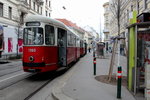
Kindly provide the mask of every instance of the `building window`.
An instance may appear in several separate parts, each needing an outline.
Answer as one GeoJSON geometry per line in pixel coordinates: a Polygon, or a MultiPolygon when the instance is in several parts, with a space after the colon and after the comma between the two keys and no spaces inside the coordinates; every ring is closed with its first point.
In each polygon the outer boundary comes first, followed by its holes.
{"type": "Polygon", "coordinates": [[[147,9],[147,0],[144,0],[144,8],[147,9]]]}
{"type": "Polygon", "coordinates": [[[137,7],[138,13],[139,15],[139,0],[137,3],[137,7]]]}
{"type": "Polygon", "coordinates": [[[46,17],[47,15],[47,10],[46,12],[46,17]]]}
{"type": "Polygon", "coordinates": [[[21,11],[20,20],[20,24],[23,25],[24,21],[24,15],[26,15],[22,12],[21,11]]]}
{"type": "Polygon", "coordinates": [[[28,4],[27,0],[25,0],[25,3],[28,4]]]}
{"type": "Polygon", "coordinates": [[[129,22],[129,10],[127,10],[127,22],[129,22]]]}
{"type": "Polygon", "coordinates": [[[131,5],[131,11],[133,11],[133,5],[131,5]]]}
{"type": "Polygon", "coordinates": [[[29,6],[31,9],[31,0],[29,0],[29,6]]]}
{"type": "Polygon", "coordinates": [[[37,7],[37,11],[39,14],[39,4],[37,7]]]}
{"type": "Polygon", "coordinates": [[[8,11],[9,9],[8,13],[9,12],[8,18],[9,16],[9,19],[12,19],[12,7],[9,7],[8,11]]]}
{"type": "Polygon", "coordinates": [[[51,1],[49,1],[49,7],[51,7],[51,1]]]}
{"type": "Polygon", "coordinates": [[[48,1],[49,0],[46,0],[46,6],[48,1]]]}
{"type": "Polygon", "coordinates": [[[3,14],[3,5],[4,4],[0,3],[0,15],[2,18],[3,14]]]}
{"type": "Polygon", "coordinates": [[[46,10],[46,15],[47,17],[48,13],[46,10]]]}
{"type": "Polygon", "coordinates": [[[104,35],[106,36],[106,39],[108,39],[108,34],[104,35]]]}
{"type": "Polygon", "coordinates": [[[35,2],[33,2],[33,8],[35,11],[35,2]]]}
{"type": "Polygon", "coordinates": [[[42,14],[42,6],[41,8],[41,16],[42,14]]]}

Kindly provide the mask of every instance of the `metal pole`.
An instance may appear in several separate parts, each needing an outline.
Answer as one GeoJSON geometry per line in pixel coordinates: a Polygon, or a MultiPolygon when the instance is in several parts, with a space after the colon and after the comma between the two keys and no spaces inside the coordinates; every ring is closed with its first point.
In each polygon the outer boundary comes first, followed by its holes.
{"type": "Polygon", "coordinates": [[[95,56],[93,60],[94,68],[94,75],[96,75],[96,58],[95,56]]]}
{"type": "Polygon", "coordinates": [[[136,94],[136,90],[137,82],[136,84],[137,80],[137,76],[136,78],[137,74],[137,58],[136,60],[137,56],[137,33],[138,35],[137,30],[138,28],[136,24],[135,29],[135,49],[134,47],[135,51],[134,49],[135,53],[135,57],[134,58],[135,64],[134,68],[135,66],[135,73],[134,78],[135,76],[134,80],[135,78],[134,83],[134,96],[136,94]]]}
{"type": "Polygon", "coordinates": [[[118,64],[117,62],[118,67],[118,71],[117,76],[118,76],[117,81],[117,98],[120,99],[121,99],[121,91],[122,77],[122,67],[120,65],[120,39],[118,39],[117,43],[118,41],[118,62],[117,60],[118,64]]]}
{"type": "Polygon", "coordinates": [[[122,78],[122,67],[120,65],[118,68],[118,73],[117,86],[117,98],[120,99],[121,99],[121,90],[122,78]]]}
{"type": "Polygon", "coordinates": [[[120,40],[116,41],[118,42],[118,59],[117,64],[119,68],[120,65],[120,40]]]}

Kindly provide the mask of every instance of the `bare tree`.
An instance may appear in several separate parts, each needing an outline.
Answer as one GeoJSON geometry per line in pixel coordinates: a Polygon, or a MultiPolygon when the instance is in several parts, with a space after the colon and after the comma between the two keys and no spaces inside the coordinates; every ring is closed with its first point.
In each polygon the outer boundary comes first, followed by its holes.
{"type": "MultiPolygon", "coordinates": [[[[124,0],[110,0],[110,10],[113,16],[110,17],[114,17],[113,18],[117,23],[117,31],[119,37],[120,34],[120,24],[121,26],[120,22],[121,16],[123,13],[124,7],[123,6],[124,0]]],[[[115,57],[115,52],[117,45],[117,41],[118,40],[114,39],[115,42],[114,42],[112,54],[111,59],[109,71],[108,75],[108,79],[109,83],[111,80],[113,69],[114,63],[115,59],[114,61],[115,57]]]]}
{"type": "Polygon", "coordinates": [[[117,26],[118,36],[120,33],[120,21],[121,15],[122,15],[125,8],[124,9],[124,5],[123,7],[125,1],[123,0],[110,0],[110,10],[113,16],[110,16],[114,18],[113,19],[117,21],[117,26]]]}

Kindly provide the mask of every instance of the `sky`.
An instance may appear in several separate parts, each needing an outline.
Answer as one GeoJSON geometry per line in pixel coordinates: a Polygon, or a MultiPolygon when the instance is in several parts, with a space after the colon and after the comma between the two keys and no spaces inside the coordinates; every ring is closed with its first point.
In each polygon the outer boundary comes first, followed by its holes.
{"type": "Polygon", "coordinates": [[[108,0],[52,0],[52,17],[55,18],[64,18],[69,20],[81,27],[87,26],[87,25],[92,27],[99,33],[100,33],[100,29],[102,33],[104,25],[104,10],[103,5],[104,3],[110,1],[108,0]],[[64,6],[65,8],[65,9],[63,8],[64,6]],[[101,25],[101,28],[100,27],[101,25]]]}

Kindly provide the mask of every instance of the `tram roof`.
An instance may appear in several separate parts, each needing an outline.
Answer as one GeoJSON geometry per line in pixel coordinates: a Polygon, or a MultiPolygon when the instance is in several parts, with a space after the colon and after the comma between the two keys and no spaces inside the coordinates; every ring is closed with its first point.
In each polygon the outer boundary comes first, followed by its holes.
{"type": "Polygon", "coordinates": [[[25,18],[25,22],[37,21],[40,22],[48,23],[52,24],[65,28],[67,28],[66,25],[59,21],[51,18],[50,17],[46,17],[39,15],[29,15],[25,18]]]}
{"type": "Polygon", "coordinates": [[[55,19],[49,18],[51,17],[46,17],[39,15],[29,15],[25,18],[24,22],[32,22],[36,21],[40,22],[49,23],[53,25],[59,26],[66,29],[71,32],[78,37],[80,36],[76,34],[76,33],[63,23],[62,22],[55,19]]]}

